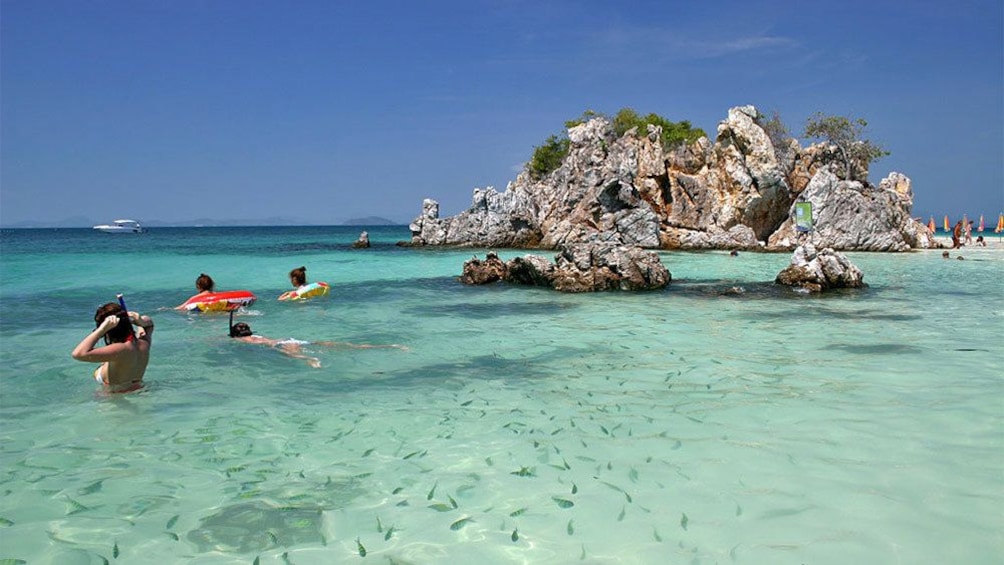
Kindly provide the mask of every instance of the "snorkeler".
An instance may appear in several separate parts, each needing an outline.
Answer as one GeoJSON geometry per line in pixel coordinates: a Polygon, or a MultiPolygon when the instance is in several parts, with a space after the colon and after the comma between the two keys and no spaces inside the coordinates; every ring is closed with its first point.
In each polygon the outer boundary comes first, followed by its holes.
{"type": "Polygon", "coordinates": [[[318,358],[304,354],[302,348],[306,345],[312,345],[335,348],[340,347],[356,349],[393,348],[408,351],[407,347],[395,344],[389,345],[354,344],[346,342],[322,341],[309,342],[290,338],[279,340],[253,334],[251,328],[247,323],[241,322],[234,324],[232,314],[230,320],[229,336],[242,342],[275,348],[285,355],[295,358],[306,360],[309,365],[314,368],[320,368],[321,364],[318,358]]]}
{"type": "Polygon", "coordinates": [[[102,363],[94,372],[94,379],[103,386],[106,391],[119,393],[137,390],[143,386],[142,380],[148,364],[154,326],[152,319],[135,312],[128,312],[123,316],[124,309],[118,303],[107,303],[97,309],[94,317],[97,328],[86,336],[74,349],[71,354],[74,359],[85,362],[102,363]],[[106,345],[95,349],[95,344],[103,337],[106,345]],[[134,333],[132,325],[138,326],[139,330],[134,333]]]}

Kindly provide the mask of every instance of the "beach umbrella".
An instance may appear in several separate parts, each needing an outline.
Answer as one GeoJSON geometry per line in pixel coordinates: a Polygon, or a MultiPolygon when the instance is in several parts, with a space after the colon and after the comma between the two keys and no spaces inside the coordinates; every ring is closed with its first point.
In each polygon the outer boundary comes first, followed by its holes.
{"type": "Polygon", "coordinates": [[[981,214],[978,226],[978,232],[983,232],[985,227],[984,220],[984,216],[981,214]]]}
{"type": "Polygon", "coordinates": [[[932,234],[936,232],[936,225],[933,216],[931,216],[927,227],[932,234]]]}
{"type": "Polygon", "coordinates": [[[945,232],[946,232],[950,231],[950,227],[948,215],[944,215],[943,228],[945,232]]]}

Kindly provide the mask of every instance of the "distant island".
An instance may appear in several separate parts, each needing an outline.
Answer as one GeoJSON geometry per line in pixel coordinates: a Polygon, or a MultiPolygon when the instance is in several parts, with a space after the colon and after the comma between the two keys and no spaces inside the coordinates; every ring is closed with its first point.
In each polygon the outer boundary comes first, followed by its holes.
{"type": "Polygon", "coordinates": [[[403,225],[407,225],[404,223],[376,216],[366,216],[368,217],[350,219],[343,222],[341,225],[352,226],[380,226],[403,225]]]}
{"type": "MultiPolygon", "coordinates": [[[[140,217],[135,218],[146,228],[171,227],[233,227],[256,226],[287,226],[326,225],[300,219],[276,217],[253,219],[224,219],[202,218],[191,220],[173,221],[144,220],[140,217]]],[[[0,227],[8,229],[52,228],[89,228],[97,224],[106,222],[109,220],[97,221],[81,216],[77,216],[56,221],[24,221],[12,223],[4,223],[0,227]]],[[[328,225],[357,226],[382,226],[405,225],[407,223],[376,216],[349,219],[337,224],[333,223],[328,225]]]]}

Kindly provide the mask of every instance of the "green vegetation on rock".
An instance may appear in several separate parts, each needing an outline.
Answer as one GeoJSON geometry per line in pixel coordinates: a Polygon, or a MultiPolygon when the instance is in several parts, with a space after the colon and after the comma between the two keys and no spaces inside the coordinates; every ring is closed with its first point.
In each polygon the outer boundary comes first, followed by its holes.
{"type": "MultiPolygon", "coordinates": [[[[689,121],[673,122],[653,113],[641,117],[632,108],[623,108],[612,118],[591,110],[586,110],[579,118],[565,122],[566,129],[570,129],[597,117],[603,117],[612,123],[616,137],[621,137],[633,128],[637,128],[638,136],[647,136],[647,126],[651,124],[662,128],[661,140],[664,149],[668,150],[685,143],[691,143],[702,137],[706,137],[706,133],[699,128],[694,128],[689,121]]],[[[558,168],[568,153],[570,144],[566,134],[549,136],[540,146],[536,146],[527,167],[532,177],[539,180],[558,168]]]]}

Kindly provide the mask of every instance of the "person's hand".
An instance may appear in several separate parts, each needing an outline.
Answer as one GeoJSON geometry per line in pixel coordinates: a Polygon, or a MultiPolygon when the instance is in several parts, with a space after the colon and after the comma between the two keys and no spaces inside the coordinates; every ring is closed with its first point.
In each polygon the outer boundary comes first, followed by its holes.
{"type": "Polygon", "coordinates": [[[98,328],[103,335],[118,325],[119,321],[119,316],[111,315],[106,317],[98,328]]]}
{"type": "Polygon", "coordinates": [[[138,325],[141,318],[141,315],[137,312],[133,311],[129,311],[128,313],[131,324],[138,325]]]}

